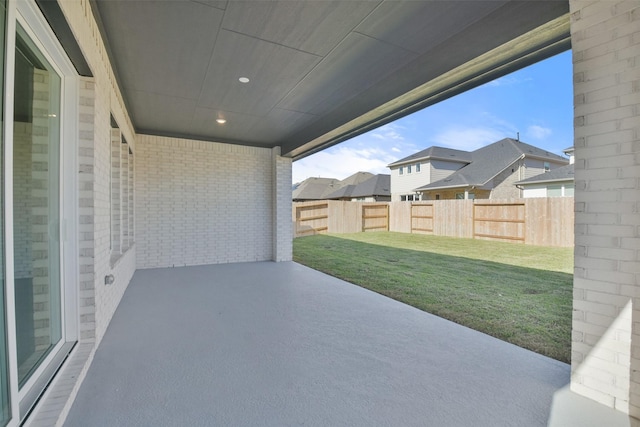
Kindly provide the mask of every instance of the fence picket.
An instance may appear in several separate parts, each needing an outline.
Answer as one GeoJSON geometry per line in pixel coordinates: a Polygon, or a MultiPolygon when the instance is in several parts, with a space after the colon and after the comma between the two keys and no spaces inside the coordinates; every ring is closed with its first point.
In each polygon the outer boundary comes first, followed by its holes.
{"type": "Polygon", "coordinates": [[[293,204],[292,217],[296,237],[320,233],[349,233],[378,230],[385,230],[408,233],[422,233],[453,237],[491,239],[542,246],[572,247],[574,243],[574,198],[532,198],[528,199],[490,200],[485,199],[471,200],[441,200],[425,202],[386,202],[382,203],[337,201],[299,202],[293,204]]]}

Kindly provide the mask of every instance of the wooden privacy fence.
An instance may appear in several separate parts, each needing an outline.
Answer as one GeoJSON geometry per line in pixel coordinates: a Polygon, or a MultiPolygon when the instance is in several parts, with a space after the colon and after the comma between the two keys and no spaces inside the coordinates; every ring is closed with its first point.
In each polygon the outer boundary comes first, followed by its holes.
{"type": "Polygon", "coordinates": [[[423,202],[388,202],[384,203],[335,201],[302,202],[293,204],[292,217],[296,237],[320,233],[350,233],[386,230],[397,232],[429,234],[453,237],[497,240],[543,246],[571,247],[574,243],[574,198],[532,198],[530,199],[488,200],[442,200],[423,202]]]}
{"type": "Polygon", "coordinates": [[[477,202],[473,204],[473,237],[516,241],[525,242],[525,202],[501,203],[487,203],[477,202]]]}
{"type": "Polygon", "coordinates": [[[432,233],[434,228],[434,208],[433,203],[411,203],[411,233],[432,233]]]}
{"type": "Polygon", "coordinates": [[[362,204],[362,231],[364,232],[372,230],[383,231],[389,231],[389,207],[387,203],[382,204],[362,204]]]}
{"type": "Polygon", "coordinates": [[[295,224],[295,237],[308,234],[326,233],[328,229],[328,203],[315,203],[317,204],[295,207],[294,204],[295,224]]]}

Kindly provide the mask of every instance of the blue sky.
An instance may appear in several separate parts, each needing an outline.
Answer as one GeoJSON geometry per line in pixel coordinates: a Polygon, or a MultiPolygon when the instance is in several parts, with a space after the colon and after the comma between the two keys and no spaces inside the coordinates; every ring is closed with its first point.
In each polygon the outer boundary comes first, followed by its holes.
{"type": "Polygon", "coordinates": [[[309,177],[326,177],[342,179],[356,172],[390,173],[386,165],[430,146],[440,146],[466,150],[474,150],[506,137],[516,138],[518,131],[522,141],[563,156],[562,150],[573,145],[573,102],[571,52],[568,51],[491,82],[391,123],[293,163],[293,184],[309,177]]]}

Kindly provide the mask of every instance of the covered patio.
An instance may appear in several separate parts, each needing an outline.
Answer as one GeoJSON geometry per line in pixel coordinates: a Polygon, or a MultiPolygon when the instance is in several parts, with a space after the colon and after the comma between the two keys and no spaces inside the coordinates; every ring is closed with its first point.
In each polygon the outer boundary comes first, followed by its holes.
{"type": "Polygon", "coordinates": [[[569,384],[570,366],[453,323],[295,263],[260,262],[162,269],[137,270],[97,351],[94,360],[67,419],[65,426],[183,425],[198,426],[227,425],[243,426],[328,425],[370,426],[376,425],[413,426],[545,426],[549,422],[554,394],[569,384]]]}
{"type": "Polygon", "coordinates": [[[0,14],[5,13],[3,164],[4,317],[5,347],[0,353],[0,424],[8,426],[253,425],[479,425],[626,426],[640,423],[640,224],[640,191],[638,2],[536,1],[269,1],[183,0],[161,1],[57,0],[0,0],[0,14]],[[571,368],[292,263],[291,190],[292,162],[568,49],[573,50],[575,179],[575,266],[571,368]],[[43,297],[23,311],[15,298],[26,282],[27,290],[43,297]],[[27,378],[20,366],[37,344],[42,355],[27,378]],[[19,195],[29,195],[27,206],[39,208],[46,192],[48,212],[21,213],[19,195]],[[31,148],[30,167],[14,161],[24,140],[31,148]],[[20,220],[32,217],[31,223],[48,227],[23,228],[20,220]],[[19,99],[36,106],[20,113],[19,99]],[[37,78],[22,79],[30,69],[37,78]]]}

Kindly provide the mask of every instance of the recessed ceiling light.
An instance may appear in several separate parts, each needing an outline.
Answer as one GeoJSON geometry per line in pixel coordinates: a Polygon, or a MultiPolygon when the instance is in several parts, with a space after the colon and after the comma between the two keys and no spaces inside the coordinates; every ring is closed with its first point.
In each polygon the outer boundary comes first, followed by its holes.
{"type": "Polygon", "coordinates": [[[222,118],[218,118],[217,120],[216,118],[216,122],[220,124],[224,124],[226,123],[226,119],[222,118]]]}
{"type": "Polygon", "coordinates": [[[251,80],[249,78],[245,77],[240,77],[239,80],[241,83],[247,83],[251,80]]]}

